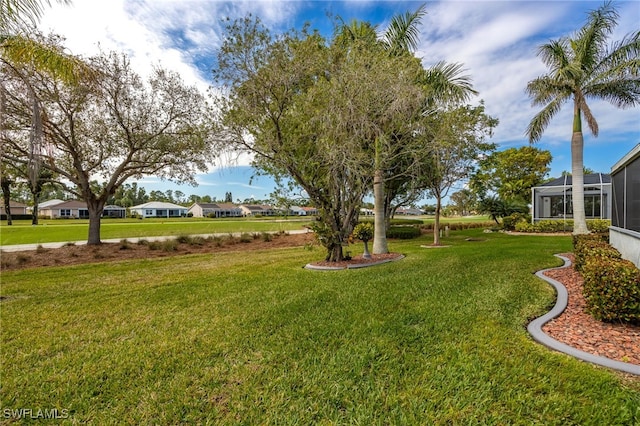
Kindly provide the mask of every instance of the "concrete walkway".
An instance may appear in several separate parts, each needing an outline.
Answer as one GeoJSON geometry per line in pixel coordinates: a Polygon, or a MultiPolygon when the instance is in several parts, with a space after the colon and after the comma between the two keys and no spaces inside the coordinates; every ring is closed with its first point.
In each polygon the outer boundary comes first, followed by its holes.
{"type": "MultiPolygon", "coordinates": [[[[59,248],[69,244],[78,245],[86,245],[88,241],[84,240],[83,241],[61,242],[54,242],[30,244],[6,245],[0,246],[0,251],[5,252],[30,251],[35,250],[40,246],[44,248],[59,248]]],[[[178,238],[175,236],[156,236],[154,237],[138,237],[128,238],[106,239],[102,239],[102,243],[118,243],[125,239],[132,243],[136,243],[141,240],[152,241],[161,241],[178,238]]],[[[212,237],[224,237],[230,235],[229,233],[216,233],[212,234],[203,234],[189,235],[194,237],[197,236],[205,238],[212,237]]],[[[311,231],[304,229],[302,230],[295,230],[283,231],[289,234],[303,234],[311,231]]],[[[230,234],[237,237],[241,236],[244,232],[235,232],[230,234]]],[[[265,231],[268,233],[275,234],[282,231],[265,231]]]]}

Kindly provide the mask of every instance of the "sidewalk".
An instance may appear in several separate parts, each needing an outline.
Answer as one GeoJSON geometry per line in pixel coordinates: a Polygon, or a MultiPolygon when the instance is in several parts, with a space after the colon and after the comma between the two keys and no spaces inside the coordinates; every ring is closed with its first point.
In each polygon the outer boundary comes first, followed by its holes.
{"type": "MultiPolygon", "coordinates": [[[[7,245],[0,246],[0,252],[34,251],[40,246],[44,248],[59,248],[69,244],[78,245],[87,245],[86,239],[81,241],[65,242],[53,242],[29,244],[7,245]]],[[[140,240],[153,241],[163,241],[169,239],[174,239],[178,237],[174,235],[175,236],[138,237],[110,239],[101,239],[102,243],[118,243],[125,239],[132,243],[136,243],[140,240]]],[[[197,236],[205,238],[218,236],[222,237],[230,235],[230,233],[215,233],[213,234],[196,234],[191,236],[197,236]]],[[[289,234],[300,234],[310,232],[309,230],[304,229],[302,230],[290,230],[285,232],[289,234]]],[[[231,235],[238,237],[244,232],[236,232],[231,235]]],[[[267,231],[265,232],[274,234],[281,231],[267,231]]]]}

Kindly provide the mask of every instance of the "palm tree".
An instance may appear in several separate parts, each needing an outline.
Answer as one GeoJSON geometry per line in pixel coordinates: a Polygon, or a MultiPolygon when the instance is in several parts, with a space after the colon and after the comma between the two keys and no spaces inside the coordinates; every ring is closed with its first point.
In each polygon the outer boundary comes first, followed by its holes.
{"type": "Polygon", "coordinates": [[[573,132],[571,140],[574,234],[588,233],[584,209],[583,166],[583,144],[582,119],[583,115],[592,134],[597,137],[598,133],[598,124],[590,109],[587,99],[596,99],[605,100],[620,108],[632,107],[640,103],[640,58],[640,31],[628,35],[620,41],[607,46],[608,39],[617,25],[618,13],[611,3],[607,2],[599,8],[590,12],[586,24],[572,37],[565,37],[552,41],[539,47],[538,54],[549,69],[548,73],[529,82],[526,91],[531,98],[534,106],[545,105],[541,112],[535,115],[527,129],[527,134],[531,143],[538,141],[551,120],[568,100],[573,99],[573,132]]]}
{"type": "MultiPolygon", "coordinates": [[[[393,57],[398,57],[411,54],[417,49],[419,41],[419,27],[422,17],[426,15],[426,5],[422,4],[416,11],[394,16],[386,30],[379,37],[376,33],[377,27],[365,22],[353,21],[349,24],[344,24],[338,28],[334,41],[348,47],[357,41],[366,45],[380,47],[393,57]]],[[[416,83],[424,89],[428,103],[424,108],[429,109],[443,103],[466,101],[471,95],[476,93],[471,86],[468,76],[463,75],[461,66],[457,64],[448,64],[441,62],[424,71],[416,83]]],[[[389,253],[386,237],[386,222],[387,210],[385,192],[385,182],[387,178],[385,174],[384,155],[382,145],[389,140],[389,135],[380,134],[374,142],[374,179],[373,184],[374,206],[374,240],[372,250],[374,254],[389,253]]]]}

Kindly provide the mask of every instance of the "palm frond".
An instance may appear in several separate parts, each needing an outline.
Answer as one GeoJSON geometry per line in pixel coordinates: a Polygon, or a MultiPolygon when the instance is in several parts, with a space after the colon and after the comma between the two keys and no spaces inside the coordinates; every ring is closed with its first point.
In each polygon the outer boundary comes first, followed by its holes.
{"type": "Polygon", "coordinates": [[[576,61],[582,66],[584,70],[592,70],[597,64],[599,60],[599,55],[606,49],[606,45],[608,38],[612,33],[617,24],[618,14],[610,1],[599,8],[590,12],[587,23],[580,29],[572,40],[572,46],[576,61]]]}
{"type": "MultiPolygon", "coordinates": [[[[0,0],[0,34],[16,34],[23,33],[25,29],[36,26],[43,14],[46,8],[51,6],[51,0],[0,0]]],[[[57,3],[67,5],[72,2],[69,0],[56,0],[57,3]]]]}
{"type": "Polygon", "coordinates": [[[416,11],[412,13],[408,12],[403,15],[395,15],[392,19],[382,38],[383,42],[391,52],[397,53],[416,50],[419,42],[419,25],[423,16],[426,15],[426,4],[422,4],[416,11]]]}
{"type": "Polygon", "coordinates": [[[561,97],[556,97],[549,102],[545,108],[537,114],[536,114],[527,127],[526,132],[530,143],[538,142],[541,139],[542,135],[553,117],[559,112],[563,104],[569,99],[566,95],[561,97]]]}
{"type": "Polygon", "coordinates": [[[474,95],[479,94],[473,87],[471,77],[466,74],[462,64],[454,63],[439,62],[426,70],[425,70],[423,83],[429,91],[430,96],[436,103],[453,104],[463,103],[467,101],[474,95]]]}
{"type": "Polygon", "coordinates": [[[597,122],[587,103],[585,98],[581,91],[578,91],[574,94],[574,98],[576,106],[584,115],[586,121],[589,128],[594,136],[597,137],[599,133],[599,127],[597,122]]]}

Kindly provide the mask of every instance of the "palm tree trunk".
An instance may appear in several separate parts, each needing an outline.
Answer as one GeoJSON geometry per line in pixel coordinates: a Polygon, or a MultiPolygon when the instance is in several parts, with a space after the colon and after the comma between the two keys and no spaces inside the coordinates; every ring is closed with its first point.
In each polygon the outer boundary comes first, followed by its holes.
{"type": "Polygon", "coordinates": [[[573,215],[574,226],[573,235],[589,233],[586,222],[584,202],[584,170],[583,157],[584,143],[583,134],[581,130],[581,124],[580,109],[576,108],[574,115],[574,124],[571,145],[572,167],[572,193],[573,215]]]}
{"type": "Polygon", "coordinates": [[[433,245],[436,246],[440,245],[440,234],[439,236],[440,228],[441,203],[441,197],[439,191],[436,195],[436,208],[435,212],[434,231],[434,240],[433,245]]]}
{"type": "Polygon", "coordinates": [[[374,231],[373,254],[384,254],[389,253],[386,235],[385,207],[384,184],[383,174],[382,170],[378,169],[374,173],[374,181],[373,185],[374,199],[374,231]]]}

